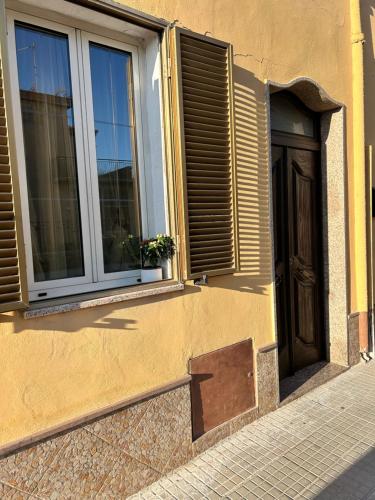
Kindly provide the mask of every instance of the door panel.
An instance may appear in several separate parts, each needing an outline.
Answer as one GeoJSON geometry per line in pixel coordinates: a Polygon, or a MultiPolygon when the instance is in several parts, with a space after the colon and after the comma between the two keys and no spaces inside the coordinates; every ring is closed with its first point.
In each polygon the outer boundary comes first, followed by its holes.
{"type": "Polygon", "coordinates": [[[320,261],[321,249],[321,238],[320,234],[321,220],[319,196],[320,196],[320,184],[319,157],[317,152],[284,146],[272,146],[272,155],[274,242],[277,322],[279,355],[279,370],[281,379],[308,365],[321,360],[324,356],[322,340],[323,336],[322,319],[322,286],[320,261]]]}
{"type": "Polygon", "coordinates": [[[288,228],[290,245],[290,261],[291,303],[291,321],[293,333],[293,352],[294,364],[293,369],[297,370],[320,360],[322,356],[321,308],[319,304],[322,292],[321,287],[319,258],[321,253],[319,222],[319,198],[320,194],[319,185],[319,165],[317,152],[288,148],[287,159],[289,184],[288,188],[289,198],[289,210],[292,214],[291,223],[288,228]]]}
{"type": "MultiPolygon", "coordinates": [[[[312,223],[311,212],[313,197],[313,182],[310,176],[308,176],[309,170],[305,167],[303,170],[296,161],[292,161],[293,193],[295,197],[293,201],[293,207],[294,215],[293,220],[296,230],[294,246],[300,260],[306,265],[312,265],[312,223]]],[[[289,155],[295,155],[296,151],[291,151],[289,155]]]]}
{"type": "Polygon", "coordinates": [[[296,334],[298,340],[306,345],[310,345],[314,344],[315,338],[314,333],[315,335],[314,322],[310,320],[314,314],[314,287],[307,285],[300,281],[296,281],[297,289],[297,300],[298,302],[297,307],[298,313],[297,318],[298,322],[296,334]]]}
{"type": "Polygon", "coordinates": [[[287,235],[284,229],[288,224],[288,216],[286,192],[286,170],[284,165],[285,155],[284,148],[279,146],[272,146],[272,175],[273,197],[274,244],[275,277],[276,287],[276,303],[277,325],[279,360],[279,370],[281,378],[287,376],[290,370],[291,362],[290,344],[288,340],[290,336],[288,314],[287,315],[288,303],[288,290],[287,286],[288,276],[288,246],[287,235]]]}

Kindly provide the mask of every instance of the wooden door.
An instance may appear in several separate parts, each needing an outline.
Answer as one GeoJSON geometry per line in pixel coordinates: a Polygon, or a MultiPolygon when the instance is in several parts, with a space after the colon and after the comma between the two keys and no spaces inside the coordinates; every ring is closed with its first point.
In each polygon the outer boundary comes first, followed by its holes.
{"type": "Polygon", "coordinates": [[[280,379],[324,358],[323,311],[323,288],[321,258],[322,252],[320,197],[320,173],[319,152],[290,146],[274,145],[272,149],[273,167],[273,201],[276,301],[278,334],[280,379]]]}

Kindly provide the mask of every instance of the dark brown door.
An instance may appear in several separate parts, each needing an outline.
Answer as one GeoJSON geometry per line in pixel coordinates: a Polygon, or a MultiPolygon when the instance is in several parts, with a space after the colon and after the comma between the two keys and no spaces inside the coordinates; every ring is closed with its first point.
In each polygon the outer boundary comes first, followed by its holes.
{"type": "MultiPolygon", "coordinates": [[[[279,355],[280,379],[324,358],[323,297],[323,286],[321,272],[321,256],[322,252],[320,200],[320,172],[319,151],[298,148],[298,140],[290,141],[288,145],[272,145],[273,173],[273,202],[276,297],[279,355]]],[[[277,144],[283,143],[282,138],[277,137],[277,144]]]]}

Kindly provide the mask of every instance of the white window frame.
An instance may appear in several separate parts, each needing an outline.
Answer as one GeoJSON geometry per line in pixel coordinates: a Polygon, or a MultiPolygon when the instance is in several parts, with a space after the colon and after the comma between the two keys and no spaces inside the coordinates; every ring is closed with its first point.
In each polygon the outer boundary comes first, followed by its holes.
{"type": "Polygon", "coordinates": [[[136,284],[140,282],[140,270],[128,271],[116,273],[104,273],[104,266],[101,227],[98,180],[96,162],[95,136],[91,133],[94,129],[90,66],[88,44],[92,41],[130,53],[132,57],[133,79],[134,117],[136,124],[136,156],[139,193],[139,208],[141,215],[141,230],[144,237],[149,237],[147,203],[143,145],[141,74],[139,56],[139,46],[105,37],[39,17],[13,11],[7,9],[8,37],[11,76],[13,84],[11,90],[13,109],[23,217],[23,229],[25,237],[27,275],[30,301],[48,299],[82,293],[108,289],[136,284]],[[17,64],[15,25],[17,21],[38,27],[48,29],[68,36],[75,132],[77,173],[81,219],[81,232],[85,275],[81,277],[36,282],[34,277],[25,156],[17,64]]]}

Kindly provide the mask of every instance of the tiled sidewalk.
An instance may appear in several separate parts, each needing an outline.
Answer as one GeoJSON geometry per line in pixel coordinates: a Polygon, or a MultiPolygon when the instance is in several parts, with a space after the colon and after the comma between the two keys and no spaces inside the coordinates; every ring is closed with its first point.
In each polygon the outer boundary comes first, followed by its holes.
{"type": "Polygon", "coordinates": [[[249,425],[199,456],[185,466],[170,474],[136,495],[132,499],[212,499],[223,498],[236,499],[311,498],[343,500],[358,499],[375,500],[375,360],[367,365],[361,364],[308,394],[249,425]]]}

